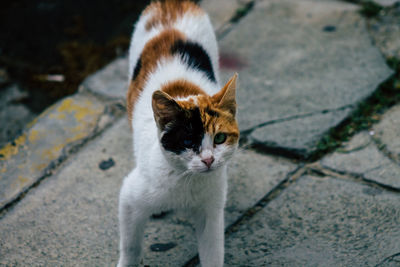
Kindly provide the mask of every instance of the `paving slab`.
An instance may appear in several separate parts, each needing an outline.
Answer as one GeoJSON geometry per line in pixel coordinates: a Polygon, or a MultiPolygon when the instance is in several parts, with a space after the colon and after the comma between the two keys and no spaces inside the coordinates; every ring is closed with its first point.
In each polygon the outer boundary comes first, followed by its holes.
{"type": "Polygon", "coordinates": [[[247,150],[240,150],[236,155],[233,161],[230,163],[228,172],[229,176],[228,198],[225,209],[226,211],[225,222],[227,226],[237,220],[239,216],[243,214],[246,210],[254,205],[279,184],[285,180],[290,172],[294,171],[297,166],[281,158],[266,156],[247,150]]]}
{"type": "Polygon", "coordinates": [[[395,257],[400,251],[400,208],[398,204],[400,200],[400,195],[372,187],[330,177],[303,176],[244,224],[239,227],[238,231],[231,234],[226,238],[226,256],[225,266],[396,266],[395,257]]]}
{"type": "Polygon", "coordinates": [[[80,90],[85,91],[89,91],[96,94],[101,95],[108,98],[116,100],[125,100],[128,86],[128,73],[129,65],[128,58],[126,55],[116,59],[112,62],[103,68],[86,78],[81,85],[80,90]]]}
{"type": "MultiPolygon", "coordinates": [[[[52,176],[44,180],[38,187],[34,188],[16,205],[0,218],[0,229],[0,265],[52,265],[83,266],[110,265],[115,262],[118,248],[118,238],[116,212],[118,193],[121,180],[133,164],[129,153],[130,141],[129,126],[112,128],[105,132],[110,133],[99,137],[84,147],[79,154],[69,158],[52,176]],[[98,164],[111,158],[115,165],[106,170],[102,170],[98,164]],[[96,141],[100,138],[102,142],[96,141]]],[[[119,124],[128,125],[127,119],[120,119],[119,124]]]]}
{"type": "MultiPolygon", "coordinates": [[[[131,131],[126,118],[122,118],[98,137],[83,147],[78,154],[71,157],[50,177],[42,181],[41,185],[32,189],[23,199],[0,218],[0,265],[64,265],[82,266],[113,265],[117,263],[119,238],[117,212],[117,201],[122,180],[135,164],[131,154],[131,131]]],[[[286,179],[289,172],[295,169],[296,165],[279,158],[264,156],[251,151],[241,151],[230,166],[229,194],[226,210],[226,225],[232,223],[246,210],[251,207],[276,186],[286,179]]],[[[167,263],[173,266],[182,265],[198,253],[193,227],[187,220],[170,212],[163,219],[152,219],[148,225],[145,236],[145,264],[152,266],[160,266],[167,263]],[[159,244],[167,244],[173,247],[163,252],[154,252],[149,246],[159,244]]]]}
{"type": "Polygon", "coordinates": [[[376,45],[380,49],[382,53],[386,58],[390,58],[395,57],[399,59],[400,57],[400,1],[397,1],[397,4],[390,8],[387,8],[380,12],[377,16],[372,18],[368,21],[369,25],[369,29],[372,37],[376,45]]]}
{"type": "Polygon", "coordinates": [[[116,115],[107,103],[100,101],[96,98],[90,95],[78,94],[64,99],[58,102],[49,108],[28,125],[23,133],[13,141],[9,143],[0,149],[0,209],[18,197],[26,190],[45,176],[50,175],[52,170],[67,156],[68,152],[77,147],[106,127],[114,119],[116,115]]]}
{"type": "MultiPolygon", "coordinates": [[[[400,165],[389,158],[380,150],[379,150],[377,145],[373,140],[369,132],[364,131],[353,137],[351,141],[344,145],[345,146],[332,154],[325,157],[321,160],[321,166],[329,168],[341,172],[352,174],[361,175],[364,179],[395,188],[400,190],[400,165]]],[[[398,135],[394,140],[399,139],[398,135]]]]}
{"type": "Polygon", "coordinates": [[[374,138],[376,138],[380,144],[384,146],[385,150],[387,150],[391,155],[393,159],[395,159],[400,165],[400,104],[392,108],[387,112],[383,116],[380,122],[373,127],[375,134],[374,138]]]}
{"type": "Polygon", "coordinates": [[[387,66],[378,49],[372,45],[364,19],[358,12],[359,7],[350,3],[330,1],[265,0],[256,2],[253,8],[220,42],[221,51],[231,56],[231,61],[241,63],[222,68],[222,81],[226,81],[235,71],[239,72],[238,105],[238,117],[240,128],[244,130],[256,129],[261,125],[267,125],[258,130],[254,138],[267,144],[274,144],[285,149],[299,151],[303,157],[310,153],[315,147],[316,142],[324,132],[335,126],[347,116],[349,112],[335,112],[348,107],[354,110],[358,103],[371,94],[383,80],[389,77],[392,72],[387,66]],[[270,135],[269,131],[280,132],[285,131],[289,121],[278,125],[273,124],[294,117],[298,117],[293,122],[301,128],[303,123],[306,129],[298,129],[304,136],[295,131],[291,131],[291,137],[278,134],[270,135]],[[322,113],[328,123],[324,123],[318,131],[308,125],[314,116],[317,124],[322,113]],[[295,139],[303,139],[302,143],[291,142],[295,139]]]}
{"type": "Polygon", "coordinates": [[[244,5],[250,1],[248,0],[221,0],[217,1],[209,0],[201,0],[200,5],[207,13],[209,16],[211,21],[214,28],[217,32],[227,24],[230,20],[236,13],[238,9],[243,8],[244,5]]]}
{"type": "Polygon", "coordinates": [[[344,108],[338,110],[318,113],[287,119],[264,126],[258,127],[251,133],[250,140],[253,143],[266,145],[271,148],[281,148],[283,143],[286,150],[293,155],[306,155],[317,150],[316,143],[325,132],[333,125],[337,125],[342,121],[344,117],[348,116],[352,109],[350,108],[344,108]],[[279,143],[274,141],[279,139],[279,143]]]}

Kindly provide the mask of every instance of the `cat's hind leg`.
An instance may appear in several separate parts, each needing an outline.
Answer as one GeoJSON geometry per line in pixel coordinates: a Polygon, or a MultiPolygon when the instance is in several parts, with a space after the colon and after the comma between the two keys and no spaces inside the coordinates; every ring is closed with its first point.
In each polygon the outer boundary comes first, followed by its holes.
{"type": "Polygon", "coordinates": [[[133,170],[125,179],[120,192],[119,203],[119,216],[120,238],[120,255],[118,267],[131,266],[138,266],[141,259],[143,238],[145,225],[150,215],[148,210],[142,205],[141,200],[142,198],[136,184],[139,179],[137,170],[133,170]]]}

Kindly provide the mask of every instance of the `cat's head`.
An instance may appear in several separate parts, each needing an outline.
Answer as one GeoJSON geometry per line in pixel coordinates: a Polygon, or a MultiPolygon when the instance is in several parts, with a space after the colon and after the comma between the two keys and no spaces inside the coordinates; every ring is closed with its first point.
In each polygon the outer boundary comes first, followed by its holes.
{"type": "Polygon", "coordinates": [[[184,82],[173,84],[153,93],[152,104],[155,120],[160,133],[159,136],[161,146],[168,160],[180,168],[186,171],[197,172],[204,172],[217,169],[222,166],[231,158],[237,147],[239,138],[239,132],[237,123],[235,118],[236,112],[236,102],[235,98],[237,73],[235,74],[219,92],[212,96],[207,95],[197,88],[189,88],[184,82]]]}

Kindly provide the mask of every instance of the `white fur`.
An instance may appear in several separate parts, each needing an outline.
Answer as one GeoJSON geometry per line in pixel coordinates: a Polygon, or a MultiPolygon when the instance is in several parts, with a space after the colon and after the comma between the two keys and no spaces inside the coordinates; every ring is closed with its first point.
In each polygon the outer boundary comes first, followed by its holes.
{"type": "MultiPolygon", "coordinates": [[[[120,193],[119,206],[120,238],[120,257],[118,266],[134,266],[139,264],[141,258],[143,233],[147,219],[153,214],[173,209],[186,211],[195,222],[199,253],[202,266],[222,266],[224,253],[224,220],[223,215],[227,189],[226,163],[234,153],[236,146],[217,145],[214,149],[213,142],[213,137],[206,134],[203,139],[199,155],[190,150],[178,155],[164,150],[159,141],[162,134],[158,129],[154,120],[151,102],[153,92],[159,89],[166,82],[184,78],[196,84],[211,96],[220,90],[219,83],[213,83],[201,72],[189,68],[177,57],[159,62],[155,71],[149,75],[143,91],[135,105],[132,124],[133,132],[134,154],[136,158],[136,166],[124,180],[120,193]],[[201,160],[212,156],[215,158],[210,170],[201,160]]],[[[178,20],[174,26],[185,34],[190,40],[199,42],[210,55],[216,78],[218,82],[218,53],[216,39],[211,24],[207,15],[194,16],[189,14],[178,20]]],[[[130,78],[145,43],[161,32],[163,28],[157,28],[147,32],[144,28],[149,15],[141,17],[136,26],[130,49],[130,78]]]]}
{"type": "MultiPolygon", "coordinates": [[[[213,29],[208,15],[204,13],[196,16],[192,14],[187,14],[185,15],[174,23],[173,28],[174,28],[180,31],[190,40],[199,43],[206,50],[210,57],[217,82],[219,85],[219,80],[218,47],[213,29]]],[[[145,30],[146,21],[152,16],[151,12],[141,16],[138,22],[136,23],[134,32],[131,39],[131,45],[129,51],[129,78],[131,79],[133,72],[135,66],[146,43],[165,29],[161,25],[153,28],[149,31],[145,30]]]]}

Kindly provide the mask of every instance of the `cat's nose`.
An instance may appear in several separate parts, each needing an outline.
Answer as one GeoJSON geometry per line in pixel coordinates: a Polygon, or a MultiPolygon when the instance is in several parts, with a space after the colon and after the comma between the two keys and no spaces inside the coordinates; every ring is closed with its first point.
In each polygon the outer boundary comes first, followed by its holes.
{"type": "Polygon", "coordinates": [[[211,157],[204,159],[200,160],[208,167],[209,170],[211,166],[211,165],[214,161],[214,157],[212,155],[211,157]]]}

